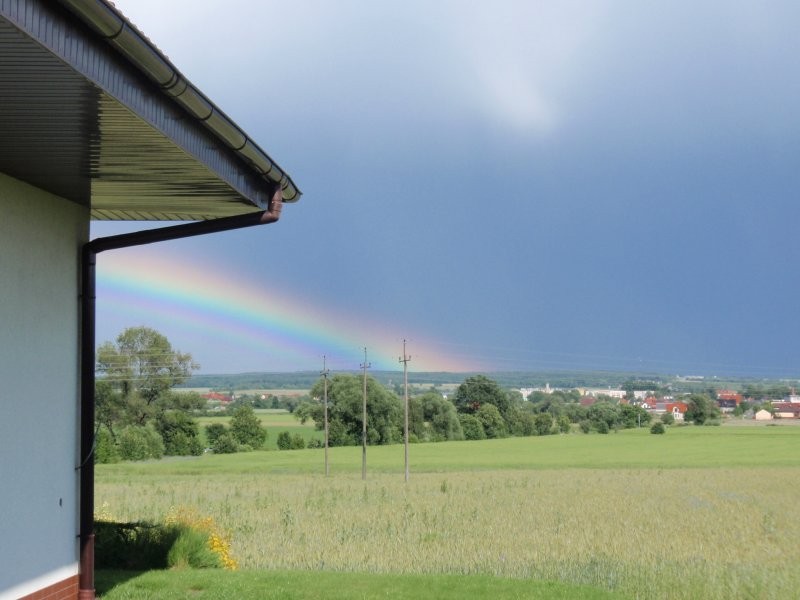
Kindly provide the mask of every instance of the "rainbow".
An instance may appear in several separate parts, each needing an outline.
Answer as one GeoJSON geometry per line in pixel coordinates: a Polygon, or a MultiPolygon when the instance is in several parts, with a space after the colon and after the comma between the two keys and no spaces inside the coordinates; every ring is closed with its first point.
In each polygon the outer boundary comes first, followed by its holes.
{"type": "Polygon", "coordinates": [[[356,370],[364,359],[363,348],[367,348],[369,360],[373,369],[395,371],[400,369],[398,358],[402,353],[402,340],[407,338],[413,341],[412,368],[418,371],[444,371],[461,372],[477,370],[470,361],[436,350],[442,346],[417,334],[405,334],[363,317],[339,313],[285,290],[275,289],[256,279],[246,278],[225,266],[175,256],[161,249],[134,248],[99,255],[97,267],[97,292],[98,322],[105,318],[118,321],[136,319],[123,326],[149,324],[172,339],[174,334],[201,334],[217,351],[241,357],[242,370],[296,371],[320,369],[324,354],[331,370],[356,370]],[[260,368],[250,367],[254,356],[258,357],[260,368]]]}

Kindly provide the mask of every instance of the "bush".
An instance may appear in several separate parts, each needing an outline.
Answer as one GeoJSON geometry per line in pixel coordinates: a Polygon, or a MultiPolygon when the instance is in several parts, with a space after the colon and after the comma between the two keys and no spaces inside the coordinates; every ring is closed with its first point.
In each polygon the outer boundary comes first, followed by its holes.
{"type": "Polygon", "coordinates": [[[292,442],[290,433],[287,431],[283,431],[278,434],[277,441],[277,446],[279,450],[286,450],[291,449],[291,442],[292,442]]]}
{"type": "Polygon", "coordinates": [[[167,554],[167,567],[172,568],[219,568],[223,566],[219,555],[213,551],[209,544],[209,533],[184,525],[176,525],[178,535],[167,554]]]}
{"type": "Polygon", "coordinates": [[[95,462],[99,464],[108,464],[115,463],[120,461],[120,456],[119,451],[114,441],[110,431],[105,427],[100,427],[96,435],[94,455],[95,462]]]}
{"type": "Polygon", "coordinates": [[[582,432],[586,434],[588,434],[591,430],[592,425],[591,421],[587,419],[584,419],[580,421],[579,426],[582,432]]]}
{"type": "Polygon", "coordinates": [[[305,441],[301,434],[297,433],[291,436],[291,449],[305,449],[306,446],[305,441]]]}
{"type": "Polygon", "coordinates": [[[207,444],[210,446],[213,446],[219,437],[226,433],[228,431],[224,424],[220,423],[214,423],[206,426],[205,428],[207,444]]]}
{"type": "Polygon", "coordinates": [[[212,446],[213,452],[217,454],[229,454],[238,452],[239,448],[239,444],[229,432],[225,432],[216,439],[212,446]]]}
{"type": "Polygon", "coordinates": [[[674,415],[670,412],[666,412],[661,415],[661,422],[665,425],[673,425],[675,421],[674,415]]]}
{"type": "Polygon", "coordinates": [[[608,423],[604,420],[598,420],[593,423],[598,433],[603,434],[608,434],[610,430],[608,423]]]}
{"type": "Polygon", "coordinates": [[[122,460],[129,460],[134,461],[150,459],[160,459],[164,453],[164,446],[162,438],[152,427],[146,426],[132,426],[125,427],[120,433],[118,439],[119,452],[122,460]]]}
{"type": "Polygon", "coordinates": [[[666,432],[666,428],[664,424],[660,421],[656,421],[650,428],[650,434],[663,434],[666,432]]]}
{"type": "Polygon", "coordinates": [[[307,447],[310,449],[315,449],[324,448],[324,440],[316,439],[318,438],[314,438],[310,440],[309,441],[307,447]]]}

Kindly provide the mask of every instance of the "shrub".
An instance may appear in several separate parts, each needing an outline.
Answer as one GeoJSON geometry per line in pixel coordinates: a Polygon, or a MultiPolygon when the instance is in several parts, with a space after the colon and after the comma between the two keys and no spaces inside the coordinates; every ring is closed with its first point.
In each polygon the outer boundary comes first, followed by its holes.
{"type": "Polygon", "coordinates": [[[650,434],[663,434],[666,432],[666,428],[664,424],[660,421],[656,421],[650,428],[650,434]]]}
{"type": "Polygon", "coordinates": [[[673,425],[675,421],[674,415],[670,412],[666,412],[661,415],[661,422],[665,425],[673,425]]]}
{"type": "Polygon", "coordinates": [[[212,447],[219,437],[224,434],[228,431],[224,424],[219,423],[208,424],[205,428],[207,444],[212,447]]]}
{"type": "Polygon", "coordinates": [[[297,433],[293,435],[292,434],[290,444],[292,449],[305,449],[306,446],[305,441],[301,434],[297,433]]]}
{"type": "Polygon", "coordinates": [[[146,426],[136,426],[132,425],[123,429],[119,434],[118,443],[120,456],[122,460],[130,460],[134,461],[150,459],[158,459],[162,457],[164,452],[164,446],[162,438],[152,427],[146,426]]]}
{"type": "Polygon", "coordinates": [[[307,447],[311,449],[316,449],[323,448],[324,446],[324,440],[316,439],[318,438],[314,438],[310,440],[309,441],[307,447]]]}
{"type": "Polygon", "coordinates": [[[593,423],[598,433],[603,434],[608,434],[610,429],[608,423],[604,420],[598,420],[593,423]]]}
{"type": "Polygon", "coordinates": [[[571,429],[571,423],[569,418],[565,415],[561,415],[558,419],[557,424],[558,424],[559,432],[563,434],[569,433],[571,429]]]}
{"type": "Polygon", "coordinates": [[[588,434],[591,430],[592,425],[591,421],[587,419],[584,419],[580,421],[579,426],[582,432],[586,434],[588,434]]]}
{"type": "Polygon", "coordinates": [[[209,543],[209,536],[207,532],[195,529],[187,525],[182,524],[176,526],[178,534],[167,555],[167,567],[172,568],[217,568],[222,567],[220,556],[214,552],[209,543]]]}
{"type": "Polygon", "coordinates": [[[212,446],[213,452],[217,454],[229,454],[238,452],[239,446],[237,442],[229,432],[225,432],[216,439],[212,446]]]}
{"type": "Polygon", "coordinates": [[[485,403],[480,406],[475,415],[482,423],[485,434],[487,438],[502,438],[508,435],[506,424],[498,408],[494,405],[490,403],[485,403]]]}
{"type": "Polygon", "coordinates": [[[277,446],[279,450],[286,450],[291,449],[292,442],[290,433],[287,431],[283,431],[278,434],[277,441],[277,446]]]}
{"type": "Polygon", "coordinates": [[[99,464],[108,464],[115,463],[120,461],[120,456],[119,451],[113,439],[111,432],[105,427],[100,427],[96,435],[94,455],[95,462],[99,464]]]}

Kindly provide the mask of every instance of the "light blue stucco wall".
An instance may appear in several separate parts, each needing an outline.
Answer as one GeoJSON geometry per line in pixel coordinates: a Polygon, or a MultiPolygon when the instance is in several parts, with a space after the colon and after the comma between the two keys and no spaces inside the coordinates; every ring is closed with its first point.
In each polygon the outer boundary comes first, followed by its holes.
{"type": "Polygon", "coordinates": [[[78,573],[78,475],[76,471],[79,449],[78,420],[79,392],[79,249],[89,236],[89,210],[0,174],[0,538],[3,548],[0,563],[0,598],[16,596],[39,589],[78,573]]]}

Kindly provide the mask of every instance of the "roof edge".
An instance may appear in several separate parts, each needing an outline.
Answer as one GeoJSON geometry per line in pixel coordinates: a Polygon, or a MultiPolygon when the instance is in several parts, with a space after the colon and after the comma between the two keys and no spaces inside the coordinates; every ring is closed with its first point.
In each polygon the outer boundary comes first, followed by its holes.
{"type": "Polygon", "coordinates": [[[265,179],[281,187],[284,202],[296,202],[302,194],[288,174],[220,109],[187,79],[155,45],[151,42],[115,7],[106,0],[58,0],[63,5],[103,38],[149,79],[158,85],[164,93],[213,133],[265,179]]]}

